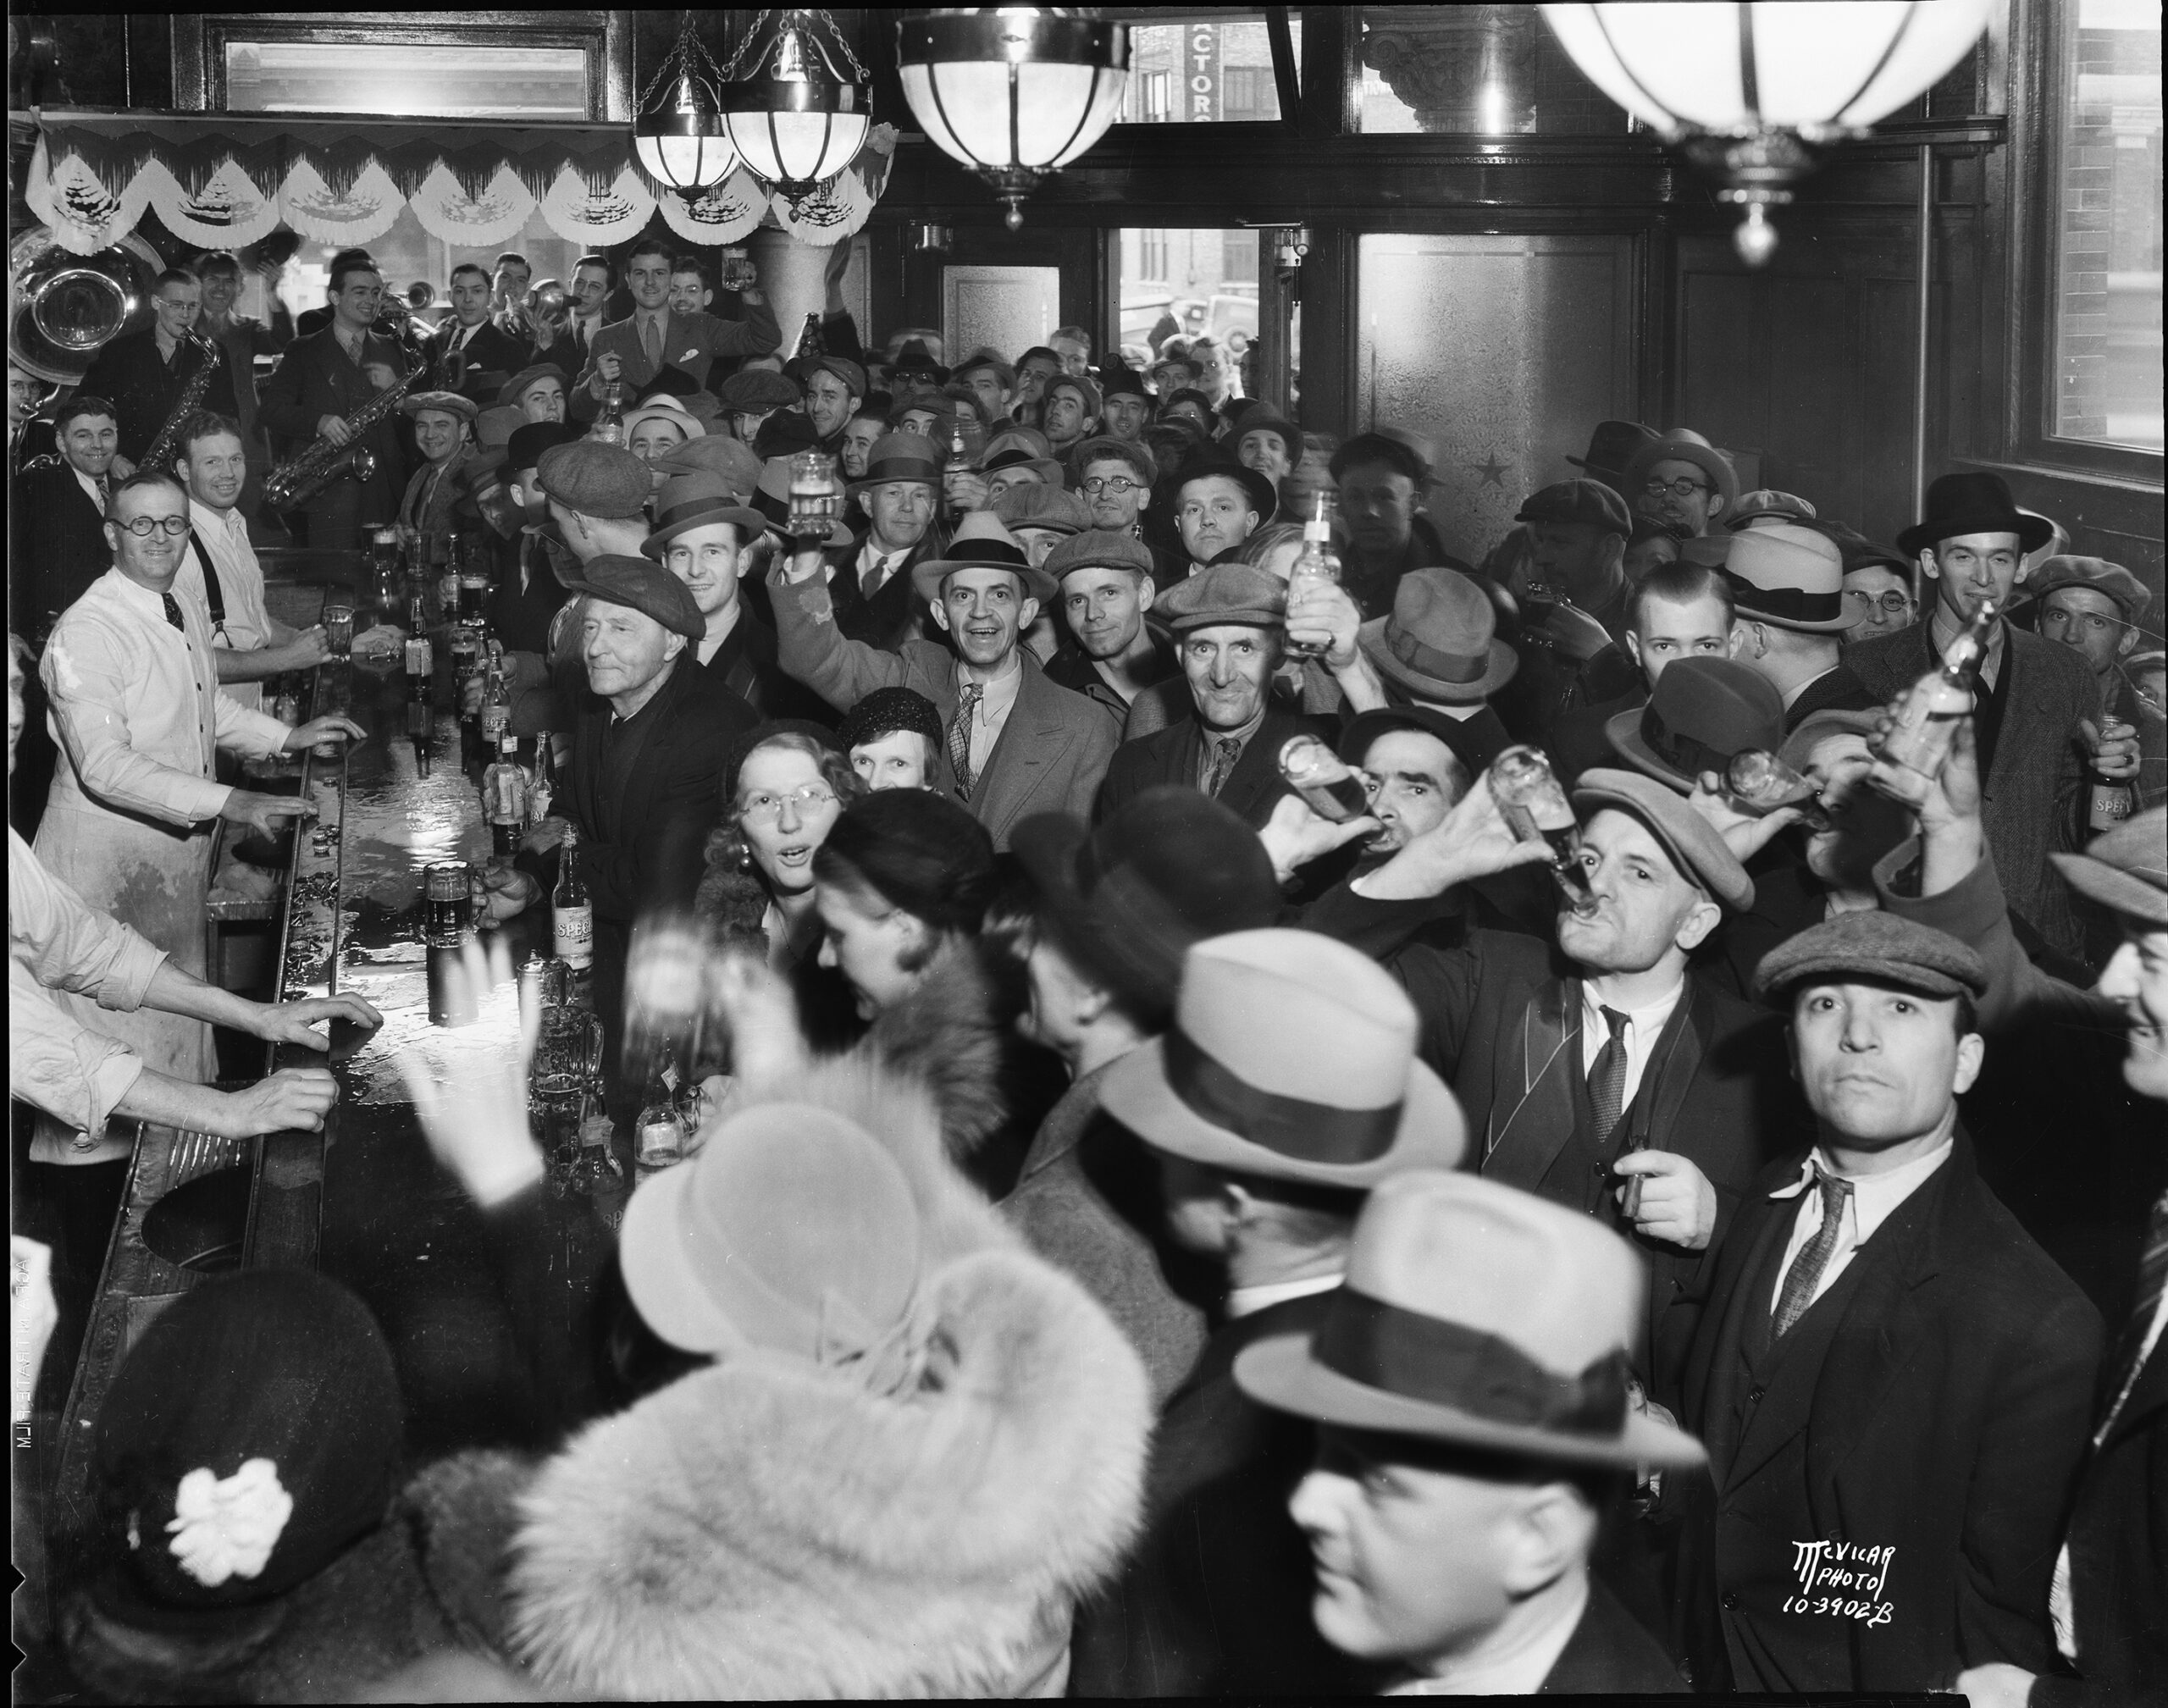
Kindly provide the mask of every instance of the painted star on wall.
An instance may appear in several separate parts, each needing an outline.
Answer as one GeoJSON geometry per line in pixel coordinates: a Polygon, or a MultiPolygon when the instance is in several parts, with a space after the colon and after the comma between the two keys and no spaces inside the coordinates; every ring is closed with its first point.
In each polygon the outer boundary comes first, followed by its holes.
{"type": "Polygon", "coordinates": [[[1503,489],[1505,475],[1513,465],[1509,462],[1500,461],[1492,450],[1484,462],[1471,462],[1466,465],[1478,473],[1483,484],[1492,485],[1503,489]]]}

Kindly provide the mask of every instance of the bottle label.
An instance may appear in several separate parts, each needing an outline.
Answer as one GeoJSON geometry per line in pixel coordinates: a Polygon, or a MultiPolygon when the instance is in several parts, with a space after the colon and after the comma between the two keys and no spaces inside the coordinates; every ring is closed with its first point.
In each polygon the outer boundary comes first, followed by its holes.
{"type": "Polygon", "coordinates": [[[553,909],[553,942],[556,956],[577,970],[587,970],[592,963],[593,917],[591,904],[557,907],[553,909]]]}
{"type": "Polygon", "coordinates": [[[2117,782],[2095,782],[2092,787],[2088,826],[2094,830],[2112,829],[2130,818],[2133,804],[2132,791],[2127,784],[2117,782]]]}
{"type": "Polygon", "coordinates": [[[410,677],[427,677],[433,672],[433,653],[431,642],[425,637],[409,638],[405,644],[405,672],[410,677]]]}
{"type": "Polygon", "coordinates": [[[662,1119],[644,1121],[638,1129],[636,1136],[636,1156],[641,1164],[652,1166],[675,1163],[683,1157],[683,1133],[673,1114],[662,1119]]]}
{"type": "Polygon", "coordinates": [[[539,825],[549,816],[553,799],[553,793],[546,785],[538,784],[531,788],[528,799],[530,825],[539,825]]]}
{"type": "Polygon", "coordinates": [[[493,743],[501,737],[508,724],[509,708],[501,703],[485,703],[481,711],[481,728],[485,741],[493,743]]]}

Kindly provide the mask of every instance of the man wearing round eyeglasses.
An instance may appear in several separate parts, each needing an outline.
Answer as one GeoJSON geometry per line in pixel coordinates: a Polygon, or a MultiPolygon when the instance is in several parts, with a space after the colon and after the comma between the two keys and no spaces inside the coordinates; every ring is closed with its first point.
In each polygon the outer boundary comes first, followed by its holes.
{"type": "Polygon", "coordinates": [[[1858,619],[1844,637],[1845,645],[1879,638],[1910,626],[1917,614],[1908,567],[1893,556],[1861,558],[1846,568],[1841,579],[1846,612],[1858,619]]]}
{"type": "MultiPolygon", "coordinates": [[[[172,477],[145,472],[121,484],[113,495],[103,527],[113,567],[61,616],[40,666],[63,758],[53,777],[34,848],[41,863],[88,904],[131,926],[191,976],[204,976],[207,897],[218,821],[270,835],[304,810],[298,799],[228,787],[214,779],[218,749],[261,758],[362,734],[346,717],[323,716],[295,729],[241,705],[218,688],[217,656],[202,605],[174,594],[190,524],[188,495],[172,477]]],[[[149,1012],[103,1014],[90,998],[75,998],[86,1021],[129,1045],[153,1071],[198,1084],[217,1076],[209,1025],[196,1018],[149,1012]]],[[[73,1132],[42,1116],[31,1154],[39,1161],[80,1164],[126,1157],[133,1131],[73,1132]]]]}
{"type": "Polygon", "coordinates": [[[1625,471],[1623,495],[1642,517],[1667,526],[1683,539],[1703,536],[1717,529],[1738,499],[1738,481],[1729,461],[1701,434],[1683,428],[1643,441],[1632,456],[1625,471]]]}

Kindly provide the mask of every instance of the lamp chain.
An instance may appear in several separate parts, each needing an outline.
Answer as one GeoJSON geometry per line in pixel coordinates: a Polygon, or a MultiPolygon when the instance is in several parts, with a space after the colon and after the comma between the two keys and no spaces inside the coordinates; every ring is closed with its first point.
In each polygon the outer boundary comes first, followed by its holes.
{"type": "Polygon", "coordinates": [[[674,52],[665,58],[634,103],[634,113],[646,112],[652,98],[673,75],[673,69],[681,69],[714,86],[720,78],[714,60],[694,31],[691,10],[681,14],[681,28],[674,52]]]}

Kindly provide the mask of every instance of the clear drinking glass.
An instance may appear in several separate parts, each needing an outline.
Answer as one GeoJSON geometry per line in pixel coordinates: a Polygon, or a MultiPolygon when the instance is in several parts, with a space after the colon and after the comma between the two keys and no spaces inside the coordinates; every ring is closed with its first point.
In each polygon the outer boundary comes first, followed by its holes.
{"type": "Polygon", "coordinates": [[[355,608],[351,604],[335,603],[324,605],[322,614],[328,647],[334,656],[343,658],[350,656],[354,632],[355,608]]]}

